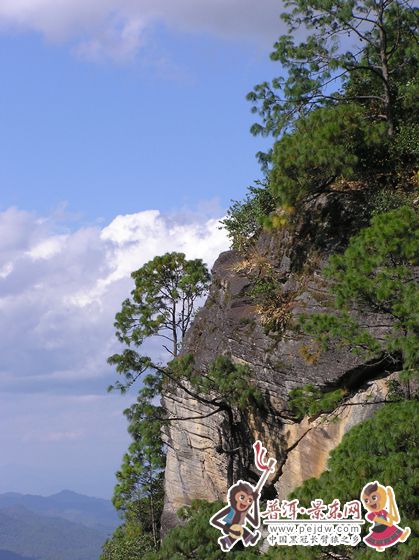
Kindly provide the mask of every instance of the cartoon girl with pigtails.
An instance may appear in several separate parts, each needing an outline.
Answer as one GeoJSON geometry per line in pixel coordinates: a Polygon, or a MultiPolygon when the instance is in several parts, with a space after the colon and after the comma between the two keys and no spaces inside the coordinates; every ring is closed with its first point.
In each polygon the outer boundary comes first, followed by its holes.
{"type": "Polygon", "coordinates": [[[361,493],[361,499],[367,512],[366,519],[374,524],[369,533],[363,540],[368,546],[382,552],[387,548],[399,542],[405,542],[409,536],[411,531],[409,527],[402,529],[396,524],[400,522],[400,518],[393,490],[390,486],[384,487],[376,481],[365,485],[361,493]]]}

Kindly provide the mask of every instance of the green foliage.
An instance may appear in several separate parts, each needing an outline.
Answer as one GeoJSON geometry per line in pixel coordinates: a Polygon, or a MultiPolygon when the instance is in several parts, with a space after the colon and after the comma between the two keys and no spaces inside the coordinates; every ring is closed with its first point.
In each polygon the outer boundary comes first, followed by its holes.
{"type": "Polygon", "coordinates": [[[195,394],[214,396],[212,403],[221,409],[234,408],[245,410],[253,406],[258,407],[264,406],[261,391],[251,382],[251,372],[249,367],[243,364],[233,363],[228,356],[218,356],[210,365],[205,374],[195,369],[193,355],[185,354],[170,362],[169,366],[175,379],[179,381],[186,381],[192,388],[195,394]]]}
{"type": "Polygon", "coordinates": [[[359,181],[364,185],[408,189],[413,187],[418,154],[418,92],[417,69],[419,61],[419,51],[416,39],[417,25],[417,9],[404,0],[287,0],[282,18],[286,22],[288,32],[275,43],[271,58],[281,64],[281,75],[272,81],[259,84],[247,96],[253,105],[252,109],[261,119],[251,128],[252,134],[271,135],[277,140],[270,152],[258,154],[266,179],[268,193],[251,188],[243,201],[234,203],[225,222],[234,248],[244,249],[261,227],[276,227],[288,222],[294,206],[308,195],[319,192],[336,179],[359,181]],[[300,42],[295,38],[304,36],[304,40],[300,42]],[[348,51],[348,36],[352,45],[348,51]],[[279,205],[286,215],[276,209],[279,205]]]}
{"type": "Polygon", "coordinates": [[[158,404],[153,404],[161,391],[161,373],[147,375],[143,380],[143,386],[139,391],[136,402],[125,411],[129,424],[128,430],[133,440],[123,458],[122,466],[116,473],[117,483],[114,489],[113,502],[116,509],[120,511],[125,523],[116,530],[112,537],[106,544],[103,559],[136,558],[137,550],[144,552],[152,548],[156,549],[159,545],[160,520],[163,507],[163,471],[165,464],[165,457],[161,435],[163,408],[158,404]]]}
{"type": "Polygon", "coordinates": [[[411,123],[408,122],[400,124],[397,130],[393,142],[390,146],[390,150],[389,154],[390,162],[393,166],[399,184],[407,183],[405,184],[413,183],[412,176],[417,169],[419,154],[419,126],[417,122],[411,123]]]}
{"type": "MultiPolygon", "coordinates": [[[[331,453],[328,464],[328,469],[317,479],[310,479],[291,494],[291,498],[298,498],[303,506],[309,506],[312,499],[322,498],[326,504],[337,498],[343,503],[359,498],[363,486],[368,482],[376,480],[385,485],[391,485],[394,489],[401,518],[400,527],[409,526],[414,531],[419,529],[417,513],[418,499],[414,491],[418,486],[419,466],[417,420],[419,413],[419,404],[414,401],[406,401],[396,404],[386,404],[370,419],[352,428],[344,437],[340,445],[331,453]]],[[[270,560],[321,560],[329,549],[314,547],[288,547],[280,550],[274,549],[265,557],[270,560]]],[[[417,558],[418,540],[411,536],[406,543],[399,544],[386,550],[386,557],[403,560],[413,560],[417,558]]],[[[362,542],[354,549],[347,547],[334,547],[330,550],[349,560],[362,560],[377,557],[376,551],[368,550],[362,542]]]]}
{"type": "Polygon", "coordinates": [[[140,395],[142,408],[149,406],[153,398],[160,393],[164,370],[149,357],[134,350],[132,346],[139,348],[147,338],[157,336],[172,343],[170,349],[163,343],[163,347],[172,357],[176,357],[193,315],[196,299],[204,295],[208,289],[210,278],[208,271],[201,259],[187,260],[184,254],[172,252],[154,258],[132,274],[135,281],[135,288],[131,293],[132,297],[123,301],[121,311],[116,314],[116,335],[119,341],[129,346],[120,353],[109,357],[108,363],[116,366],[116,372],[125,378],[125,382],[118,381],[108,389],[118,388],[123,393],[146,372],[155,371],[156,373],[146,378],[140,395]]]}
{"type": "Polygon", "coordinates": [[[416,123],[408,123],[400,125],[392,150],[396,158],[405,162],[407,158],[412,164],[417,164],[419,156],[419,125],[416,123]]]}
{"type": "Polygon", "coordinates": [[[333,107],[316,109],[306,117],[302,117],[296,122],[293,132],[285,135],[275,144],[272,157],[273,167],[270,175],[272,192],[280,205],[293,205],[309,192],[313,192],[326,183],[337,177],[343,176],[347,179],[355,179],[366,173],[371,164],[371,160],[375,162],[375,170],[379,165],[379,161],[385,161],[387,139],[383,123],[374,123],[363,108],[352,103],[333,107]]]}
{"type": "Polygon", "coordinates": [[[323,391],[311,384],[307,384],[302,387],[296,388],[290,391],[289,396],[288,403],[291,413],[300,421],[305,415],[314,416],[323,413],[327,413],[333,411],[342,400],[345,395],[344,390],[340,388],[332,391],[323,391]]]}
{"type": "MultiPolygon", "coordinates": [[[[150,495],[155,500],[161,501],[162,485],[162,476],[161,471],[155,476],[156,463],[157,465],[156,455],[150,455],[146,457],[143,449],[139,442],[135,441],[129,446],[128,451],[124,456],[121,468],[116,474],[118,482],[114,490],[113,503],[116,509],[127,512],[128,511],[130,516],[137,517],[142,525],[148,530],[151,528],[151,519],[143,515],[139,515],[139,512],[142,508],[143,502],[148,503],[150,495]]],[[[164,460],[161,465],[164,466],[164,460]]],[[[156,451],[159,453],[160,449],[156,451]]]]}
{"type": "MultiPolygon", "coordinates": [[[[192,502],[191,506],[182,508],[178,513],[186,524],[172,529],[164,539],[159,551],[150,553],[143,556],[143,560],[224,560],[226,555],[219,547],[217,541],[221,532],[209,525],[209,520],[215,512],[223,507],[223,503],[219,502],[210,504],[206,502],[197,500],[192,502]]],[[[258,552],[252,549],[240,550],[238,545],[228,553],[228,557],[237,560],[253,560],[259,557],[258,552]]]]}
{"type": "Polygon", "coordinates": [[[286,0],[285,5],[289,10],[281,15],[289,32],[278,39],[270,58],[279,62],[286,73],[273,80],[271,85],[265,82],[255,87],[247,98],[254,103],[253,112],[258,113],[262,121],[252,127],[252,133],[278,136],[304,114],[316,108],[352,100],[367,105],[370,113],[385,119],[389,127],[395,109],[394,100],[397,96],[397,86],[411,79],[417,60],[417,47],[415,39],[416,20],[414,11],[408,2],[380,0],[286,0]],[[348,34],[358,44],[349,51],[346,46],[348,34]],[[295,36],[306,37],[302,42],[295,42],[295,36]]]}
{"type": "Polygon", "coordinates": [[[339,342],[368,357],[383,355],[395,359],[400,359],[407,375],[418,371],[419,353],[418,335],[419,329],[419,292],[415,278],[414,267],[418,265],[419,255],[419,218],[414,209],[405,206],[398,209],[372,217],[371,225],[353,238],[344,254],[331,257],[325,273],[333,281],[331,291],[335,299],[334,304],[337,314],[314,314],[302,317],[302,326],[306,332],[315,336],[325,349],[335,342],[339,342]],[[387,335],[374,336],[367,326],[349,315],[348,310],[355,307],[381,313],[387,328],[387,335]]]}
{"type": "Polygon", "coordinates": [[[235,201],[228,210],[226,218],[221,222],[225,227],[231,242],[232,248],[238,250],[243,250],[248,248],[257,234],[262,230],[264,218],[274,210],[276,205],[268,185],[259,183],[258,186],[250,186],[244,201],[235,201]]]}
{"type": "Polygon", "coordinates": [[[396,190],[392,188],[384,188],[373,195],[371,202],[371,216],[381,214],[391,210],[395,210],[403,206],[410,206],[414,207],[412,199],[412,194],[401,190],[396,190]]]}
{"type": "MultiPolygon", "coordinates": [[[[253,105],[252,109],[261,119],[251,127],[252,133],[279,138],[270,152],[258,154],[277,205],[284,207],[294,206],[299,200],[339,177],[346,179],[404,185],[410,184],[417,161],[418,131],[417,126],[418,113],[417,102],[418,85],[416,77],[419,55],[415,33],[417,29],[417,12],[409,3],[402,0],[286,0],[287,11],[281,15],[289,31],[275,43],[271,59],[280,63],[282,68],[281,76],[256,86],[248,96],[253,105]],[[347,49],[348,35],[351,39],[351,50],[347,49]],[[306,38],[300,42],[295,39],[302,36],[306,38]]],[[[272,225],[277,224],[273,213],[272,225]]]]}
{"type": "Polygon", "coordinates": [[[278,282],[275,278],[272,270],[269,270],[265,275],[255,278],[247,294],[255,301],[263,303],[267,303],[273,299],[276,299],[277,294],[278,290],[278,282]]]}
{"type": "Polygon", "coordinates": [[[144,555],[155,548],[151,534],[144,533],[139,525],[132,523],[127,523],[117,528],[111,538],[105,543],[100,560],[142,560],[144,555]]]}
{"type": "MultiPolygon", "coordinates": [[[[397,379],[389,379],[386,384],[388,392],[387,395],[387,399],[392,402],[402,401],[406,399],[406,397],[411,398],[412,396],[410,390],[410,385],[408,382],[397,379]]],[[[413,395],[414,399],[416,396],[414,393],[413,395]]]]}
{"type": "Polygon", "coordinates": [[[105,549],[106,554],[119,554],[119,547],[130,555],[136,539],[140,541],[142,552],[151,542],[154,549],[158,549],[160,521],[163,503],[162,474],[165,463],[165,457],[161,435],[162,427],[173,420],[159,402],[164,383],[172,383],[199,401],[213,407],[213,413],[223,410],[231,413],[232,407],[243,411],[253,406],[261,406],[262,398],[260,391],[251,383],[249,367],[241,364],[235,364],[227,357],[219,355],[204,373],[195,368],[193,356],[189,354],[178,355],[179,344],[192,317],[194,301],[206,291],[209,280],[208,272],[200,260],[186,261],[183,254],[173,253],[161,257],[157,257],[133,274],[136,285],[132,293],[132,299],[125,301],[115,323],[118,339],[128,345],[121,353],[111,356],[108,361],[116,366],[117,372],[125,378],[125,383],[116,383],[117,387],[123,392],[141,377],[142,383],[136,402],[125,411],[133,441],[124,457],[122,467],[117,473],[117,480],[113,500],[115,506],[123,515],[125,522],[115,533],[105,549]],[[172,350],[164,346],[173,359],[164,365],[155,362],[135,349],[141,347],[147,337],[158,335],[168,338],[167,332],[171,334],[172,350]]]}
{"type": "Polygon", "coordinates": [[[141,440],[142,451],[146,460],[156,460],[150,464],[154,468],[159,469],[164,466],[159,441],[159,436],[164,415],[164,410],[159,402],[159,398],[162,387],[162,373],[160,371],[148,374],[142,379],[143,385],[137,395],[136,402],[127,409],[124,412],[129,422],[129,431],[134,440],[134,444],[141,440]]]}
{"type": "Polygon", "coordinates": [[[136,522],[146,532],[152,533],[155,538],[155,545],[157,545],[163,502],[163,470],[165,462],[160,439],[160,430],[155,436],[154,448],[147,450],[141,439],[140,433],[144,426],[131,423],[130,430],[135,433],[135,441],[129,446],[128,451],[124,456],[121,468],[116,474],[117,482],[114,490],[113,503],[116,509],[123,512],[125,518],[136,522]]]}
{"type": "Polygon", "coordinates": [[[323,313],[319,314],[316,313],[309,316],[302,316],[300,319],[303,329],[309,334],[314,335],[324,351],[328,350],[334,343],[338,343],[349,346],[354,353],[359,355],[362,354],[368,359],[380,354],[382,350],[382,346],[378,340],[365,328],[360,328],[359,323],[354,319],[345,311],[342,311],[337,315],[323,313]]]}
{"type": "MultiPolygon", "coordinates": [[[[135,282],[135,287],[131,294],[131,298],[124,301],[120,312],[116,314],[116,335],[121,342],[128,345],[141,346],[146,338],[154,336],[159,336],[169,341],[171,347],[163,346],[173,356],[177,355],[179,348],[193,315],[195,301],[204,295],[208,289],[210,277],[207,269],[201,259],[187,260],[183,253],[172,252],[155,258],[145,264],[131,275],[135,282]]],[[[126,373],[117,357],[111,357],[110,362],[120,366],[119,373],[126,373]]],[[[135,361],[136,356],[130,356],[131,361],[135,361]]],[[[133,379],[127,378],[129,385],[133,379]]]]}
{"type": "MultiPolygon", "coordinates": [[[[409,2],[387,2],[386,10],[383,21],[387,42],[387,50],[392,51],[387,61],[389,74],[389,89],[396,127],[403,123],[415,123],[417,119],[417,97],[418,91],[417,72],[419,51],[416,39],[418,20],[418,9],[409,2]]],[[[372,114],[376,115],[380,109],[380,104],[362,96],[367,96],[372,94],[380,96],[383,89],[383,81],[380,75],[365,68],[360,68],[355,72],[350,73],[345,80],[344,85],[345,94],[349,96],[358,96],[358,101],[371,109],[372,114]]],[[[369,47],[362,57],[362,63],[382,65],[381,56],[377,56],[369,47]]]]}
{"type": "Polygon", "coordinates": [[[170,347],[162,345],[171,356],[177,356],[180,346],[193,315],[195,301],[206,293],[209,283],[209,272],[200,259],[186,260],[184,253],[173,253],[156,257],[131,274],[136,284],[131,297],[123,302],[121,311],[116,315],[116,335],[119,341],[127,345],[121,352],[110,357],[107,362],[116,366],[117,372],[124,378],[123,382],[118,381],[109,389],[117,388],[124,392],[141,377],[142,385],[138,393],[136,402],[125,411],[129,424],[128,430],[133,440],[123,459],[122,467],[116,474],[117,480],[112,501],[124,518],[124,523],[115,533],[104,549],[105,558],[136,558],[135,543],[140,542],[143,553],[151,547],[158,548],[159,542],[160,519],[163,505],[163,471],[165,464],[165,456],[161,434],[162,425],[165,420],[165,412],[159,401],[166,367],[156,363],[148,356],[137,351],[148,337],[161,337],[170,343],[170,347]]]}

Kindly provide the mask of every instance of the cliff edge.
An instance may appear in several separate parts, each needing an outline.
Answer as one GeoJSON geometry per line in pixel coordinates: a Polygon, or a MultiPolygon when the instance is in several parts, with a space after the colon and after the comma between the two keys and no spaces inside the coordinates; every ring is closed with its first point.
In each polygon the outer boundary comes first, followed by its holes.
{"type": "MultiPolygon", "coordinates": [[[[228,486],[239,478],[256,479],[257,474],[252,471],[251,445],[256,438],[261,439],[278,461],[280,467],[271,487],[266,489],[266,496],[277,494],[283,498],[310,476],[319,476],[325,468],[330,451],[339,444],[345,432],[354,425],[370,416],[386,395],[386,384],[383,379],[392,373],[387,363],[367,363],[344,348],[338,346],[322,354],[298,326],[298,315],[327,311],[330,299],[327,282],[322,275],[322,270],[330,254],[343,250],[351,236],[368,222],[368,192],[364,190],[341,190],[333,188],[308,200],[293,219],[292,224],[260,235],[246,252],[230,251],[221,254],[213,267],[211,288],[205,304],[197,314],[184,343],[183,352],[194,354],[196,371],[204,373],[217,356],[226,354],[233,362],[248,365],[253,382],[263,394],[264,406],[257,410],[225,412],[219,412],[193,398],[180,388],[169,385],[165,390],[164,403],[170,417],[180,419],[171,421],[164,434],[168,449],[165,477],[165,504],[162,522],[163,532],[177,523],[176,510],[194,499],[224,500],[228,486]],[[288,411],[289,391],[306,384],[312,384],[322,389],[344,388],[347,398],[332,414],[340,421],[332,423],[327,415],[296,421],[288,411]],[[275,291],[260,298],[257,288],[266,276],[275,283],[275,291]]],[[[353,312],[376,335],[387,330],[388,318],[354,308],[353,312]]]]}

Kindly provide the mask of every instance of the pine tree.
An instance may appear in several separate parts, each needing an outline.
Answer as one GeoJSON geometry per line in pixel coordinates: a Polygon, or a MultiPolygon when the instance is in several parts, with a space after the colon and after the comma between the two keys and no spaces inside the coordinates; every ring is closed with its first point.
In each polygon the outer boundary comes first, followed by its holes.
{"type": "Polygon", "coordinates": [[[326,350],[332,344],[342,344],[370,359],[374,358],[378,361],[385,359],[392,361],[403,369],[407,378],[417,374],[419,370],[419,292],[417,280],[417,267],[419,263],[419,218],[417,213],[412,207],[404,206],[398,209],[374,216],[370,226],[351,239],[350,243],[344,254],[331,256],[325,275],[333,281],[330,290],[334,298],[330,313],[316,313],[302,318],[302,326],[306,332],[313,335],[326,350]],[[369,311],[381,314],[385,334],[374,335],[369,326],[349,314],[350,309],[369,311]]]}

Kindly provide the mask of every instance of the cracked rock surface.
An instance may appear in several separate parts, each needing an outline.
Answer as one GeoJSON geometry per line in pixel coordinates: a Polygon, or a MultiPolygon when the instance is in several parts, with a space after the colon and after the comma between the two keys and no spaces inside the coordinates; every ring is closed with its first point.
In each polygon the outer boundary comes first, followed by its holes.
{"type": "MultiPolygon", "coordinates": [[[[386,364],[367,364],[346,349],[337,347],[308,360],[306,349],[312,350],[313,341],[297,329],[298,314],[328,310],[328,288],[321,271],[331,253],[343,250],[354,231],[366,195],[360,192],[332,192],[315,197],[301,212],[301,218],[293,226],[260,235],[251,251],[245,255],[233,250],[222,253],[214,265],[211,288],[205,305],[198,313],[186,337],[183,352],[194,354],[196,370],[204,372],[218,355],[227,355],[235,362],[249,365],[254,382],[263,393],[267,409],[244,414],[238,411],[213,413],[214,409],[199,402],[180,389],[169,385],[165,390],[164,403],[170,417],[200,417],[190,420],[175,420],[166,428],[165,437],[168,449],[165,477],[165,504],[162,522],[163,532],[177,523],[176,510],[196,498],[210,500],[224,500],[230,482],[245,477],[251,482],[257,478],[252,462],[251,445],[255,439],[261,439],[281,466],[281,475],[274,481],[270,491],[284,498],[307,478],[319,475],[325,469],[329,452],[340,443],[344,433],[352,426],[370,416],[380,404],[360,406],[344,405],[337,410],[339,422],[331,423],[305,418],[300,422],[292,422],[286,412],[289,390],[309,383],[326,389],[344,385],[350,403],[384,399],[386,388],[384,379],[389,373],[386,364]],[[281,332],[267,332],[258,305],[249,292],[262,267],[267,265],[275,276],[287,319],[281,332]]],[[[384,334],[389,326],[388,318],[357,309],[353,311],[374,334],[384,334]]]]}

